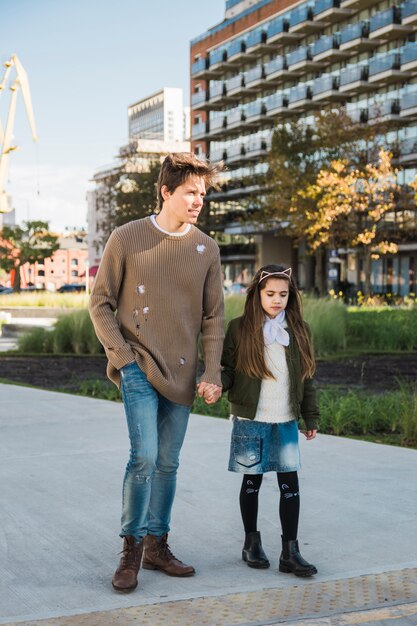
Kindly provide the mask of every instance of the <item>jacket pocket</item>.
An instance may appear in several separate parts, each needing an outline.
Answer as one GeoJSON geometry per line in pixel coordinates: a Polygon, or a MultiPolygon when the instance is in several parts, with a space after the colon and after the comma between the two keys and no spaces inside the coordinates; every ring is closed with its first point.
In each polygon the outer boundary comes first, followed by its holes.
{"type": "Polygon", "coordinates": [[[251,437],[235,435],[232,438],[232,451],[234,460],[239,464],[245,467],[251,467],[260,463],[261,459],[261,439],[258,437],[251,437]]]}

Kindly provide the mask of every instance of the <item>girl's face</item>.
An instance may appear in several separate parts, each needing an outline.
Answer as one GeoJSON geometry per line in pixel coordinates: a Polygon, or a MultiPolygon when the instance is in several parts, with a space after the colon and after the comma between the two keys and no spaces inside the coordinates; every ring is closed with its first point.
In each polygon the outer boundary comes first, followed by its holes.
{"type": "Polygon", "coordinates": [[[282,311],[286,309],[289,297],[289,283],[286,279],[278,278],[268,278],[265,282],[264,286],[260,291],[260,299],[263,310],[268,317],[274,318],[282,311]]]}

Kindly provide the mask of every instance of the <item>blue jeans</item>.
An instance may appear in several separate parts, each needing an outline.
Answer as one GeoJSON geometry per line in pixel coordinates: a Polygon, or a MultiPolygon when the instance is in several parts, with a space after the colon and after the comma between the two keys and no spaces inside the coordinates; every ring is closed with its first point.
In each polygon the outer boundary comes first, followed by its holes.
{"type": "Polygon", "coordinates": [[[160,537],[168,532],[172,506],[175,494],[177,469],[179,464],[179,456],[187,427],[191,407],[171,402],[154,389],[135,362],[125,366],[120,370],[121,378],[121,387],[130,441],[130,456],[126,469],[123,486],[122,525],[120,536],[133,536],[139,543],[148,533],[160,537]]]}

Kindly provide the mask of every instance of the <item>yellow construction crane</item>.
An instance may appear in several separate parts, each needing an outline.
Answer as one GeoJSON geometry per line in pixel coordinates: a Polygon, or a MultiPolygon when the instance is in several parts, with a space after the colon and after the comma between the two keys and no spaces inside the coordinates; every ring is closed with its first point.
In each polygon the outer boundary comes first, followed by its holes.
{"type": "Polygon", "coordinates": [[[10,210],[8,206],[5,188],[9,158],[10,153],[19,146],[12,145],[12,136],[15,117],[17,96],[20,87],[21,90],[27,115],[31,129],[33,141],[37,141],[29,84],[26,72],[16,55],[13,55],[4,65],[6,68],[2,82],[0,84],[0,95],[6,85],[11,70],[15,67],[16,75],[10,89],[12,93],[8,113],[6,125],[4,131],[0,121],[0,144],[1,148],[0,155],[0,213],[4,213],[10,210]]]}

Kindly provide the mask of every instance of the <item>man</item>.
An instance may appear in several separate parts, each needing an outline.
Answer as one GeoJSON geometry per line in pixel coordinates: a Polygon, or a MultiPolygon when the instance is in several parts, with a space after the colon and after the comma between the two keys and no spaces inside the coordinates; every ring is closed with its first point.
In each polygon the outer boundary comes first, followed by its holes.
{"type": "Polygon", "coordinates": [[[98,337],[105,349],[108,360],[108,377],[121,387],[130,441],[130,456],[124,477],[121,534],[124,543],[121,560],[112,580],[113,587],[120,592],[136,589],[138,573],[143,555],[143,568],[158,569],[172,576],[189,576],[195,573],[194,568],[181,562],[172,553],[167,543],[172,504],[174,499],[179,458],[195,393],[198,337],[202,334],[205,368],[197,392],[209,404],[216,402],[221,394],[221,378],[220,363],[224,331],[223,318],[223,294],[219,250],[215,241],[195,227],[208,185],[213,185],[222,166],[201,161],[189,153],[169,154],[162,164],[157,187],[159,213],[124,225],[113,232],[106,246],[90,299],[89,310],[98,337]]]}

